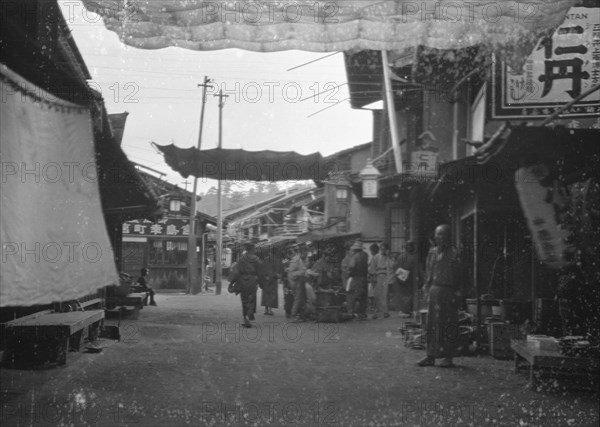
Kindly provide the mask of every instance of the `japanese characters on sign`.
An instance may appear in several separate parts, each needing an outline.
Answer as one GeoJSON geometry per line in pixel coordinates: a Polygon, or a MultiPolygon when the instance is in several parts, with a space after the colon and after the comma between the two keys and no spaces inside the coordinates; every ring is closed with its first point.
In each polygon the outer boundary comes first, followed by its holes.
{"type": "Polygon", "coordinates": [[[568,243],[571,231],[557,220],[561,217],[557,214],[564,206],[564,202],[555,188],[542,185],[549,173],[548,168],[544,165],[539,164],[520,168],[515,174],[515,179],[518,195],[530,229],[540,260],[550,267],[557,269],[569,264],[571,260],[569,255],[574,249],[572,245],[568,243]]]}
{"type": "Polygon", "coordinates": [[[136,220],[125,222],[122,227],[122,234],[127,235],[162,236],[189,236],[189,220],[185,219],[162,219],[155,223],[148,220],[136,220]]]}
{"type": "Polygon", "coordinates": [[[430,175],[434,175],[438,173],[437,162],[438,164],[438,153],[433,151],[420,150],[418,151],[413,151],[411,154],[411,163],[405,164],[405,168],[408,173],[415,174],[430,175]]]}
{"type": "MultiPolygon", "coordinates": [[[[492,102],[492,118],[500,119],[529,117],[534,118],[542,118],[550,115],[559,108],[600,83],[600,8],[575,7],[568,12],[564,21],[552,35],[542,38],[534,51],[530,56],[521,72],[512,69],[503,62],[496,62],[490,87],[492,102]]],[[[600,115],[600,91],[596,91],[585,98],[569,109],[564,115],[574,117],[591,117],[600,115]]]]}

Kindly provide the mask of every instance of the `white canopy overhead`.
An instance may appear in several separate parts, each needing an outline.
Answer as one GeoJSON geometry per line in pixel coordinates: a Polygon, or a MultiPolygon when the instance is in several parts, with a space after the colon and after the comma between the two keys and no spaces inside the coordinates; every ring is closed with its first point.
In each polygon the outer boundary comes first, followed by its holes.
{"type": "Polygon", "coordinates": [[[237,48],[253,51],[270,52],[294,49],[319,52],[358,50],[402,50],[419,44],[438,49],[454,49],[477,45],[488,47],[513,64],[519,64],[533,48],[540,35],[555,28],[562,23],[570,7],[590,0],[489,0],[467,1],[445,0],[438,1],[428,0],[411,1],[407,0],[343,0],[333,1],[295,0],[251,1],[245,0],[223,1],[191,0],[83,0],[88,10],[98,13],[103,17],[107,29],[117,32],[124,43],[142,49],[156,49],[172,46],[195,50],[209,50],[237,48]]]}

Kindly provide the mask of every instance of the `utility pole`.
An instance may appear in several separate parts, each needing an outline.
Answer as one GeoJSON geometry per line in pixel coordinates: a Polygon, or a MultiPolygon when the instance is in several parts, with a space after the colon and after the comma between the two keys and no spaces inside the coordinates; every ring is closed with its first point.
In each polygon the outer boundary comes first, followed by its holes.
{"type": "MultiPolygon", "coordinates": [[[[221,295],[222,279],[222,263],[221,259],[222,255],[222,193],[221,179],[218,180],[217,203],[217,219],[216,242],[216,282],[215,295],[221,295]]],[[[224,95],[220,89],[219,94],[213,94],[219,97],[219,117],[218,148],[222,149],[222,114],[225,101],[223,100],[229,95],[224,95]]]]}
{"type": "MultiPolygon", "coordinates": [[[[188,293],[198,294],[198,263],[196,249],[197,245],[195,224],[196,220],[197,177],[193,177],[193,189],[189,220],[188,253],[188,293]]],[[[212,81],[205,75],[203,84],[196,85],[203,88],[199,131],[197,147],[199,151],[201,146],[205,104],[206,102],[206,89],[213,86],[209,84],[212,81]]],[[[202,285],[204,278],[204,261],[205,255],[203,251],[202,256],[203,260],[201,264],[202,268],[202,281],[200,285],[200,292],[202,289],[202,285]]]]}

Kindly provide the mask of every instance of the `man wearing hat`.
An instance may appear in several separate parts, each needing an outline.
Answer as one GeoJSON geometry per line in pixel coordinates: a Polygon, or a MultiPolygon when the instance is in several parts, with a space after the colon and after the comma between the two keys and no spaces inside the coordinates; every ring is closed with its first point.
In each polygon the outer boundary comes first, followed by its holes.
{"type": "Polygon", "coordinates": [[[368,291],[368,255],[363,249],[362,241],[358,240],[351,246],[352,256],[349,265],[349,274],[350,280],[348,298],[347,296],[348,313],[361,320],[366,320],[367,301],[368,291]],[[359,305],[358,306],[355,312],[355,305],[359,305]]]}
{"type": "Polygon", "coordinates": [[[229,292],[233,292],[240,293],[242,306],[243,324],[246,327],[251,327],[250,321],[255,320],[256,304],[256,296],[258,284],[263,282],[264,278],[263,266],[261,261],[256,254],[256,247],[252,244],[245,244],[245,253],[233,267],[232,265],[231,273],[229,279],[230,283],[228,288],[229,292]]]}

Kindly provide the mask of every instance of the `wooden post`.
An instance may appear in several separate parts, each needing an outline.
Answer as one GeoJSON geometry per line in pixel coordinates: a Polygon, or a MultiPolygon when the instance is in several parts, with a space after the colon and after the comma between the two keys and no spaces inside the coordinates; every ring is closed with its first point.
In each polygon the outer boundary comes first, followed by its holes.
{"type": "MultiPolygon", "coordinates": [[[[218,181],[217,204],[217,219],[216,242],[215,266],[216,270],[215,279],[216,283],[215,288],[215,294],[220,296],[222,285],[222,259],[221,261],[222,253],[222,183],[220,179],[218,181]]],[[[224,104],[224,98],[228,97],[228,95],[224,95],[221,89],[219,93],[214,95],[219,97],[219,131],[218,148],[222,149],[222,115],[224,104]]]]}
{"type": "Polygon", "coordinates": [[[388,61],[387,51],[383,50],[381,52],[383,73],[385,92],[385,106],[388,113],[389,124],[390,124],[391,139],[395,162],[396,170],[397,173],[402,173],[402,156],[400,144],[400,140],[398,132],[393,91],[388,61]]]}
{"type": "Polygon", "coordinates": [[[206,262],[205,264],[206,256],[205,252],[206,248],[205,242],[206,234],[206,226],[204,226],[201,235],[201,278],[200,282],[202,291],[204,288],[204,282],[206,274],[206,262]]]}
{"type": "MultiPolygon", "coordinates": [[[[196,229],[195,225],[196,221],[196,211],[197,177],[194,177],[193,184],[193,190],[191,198],[191,202],[189,220],[188,253],[188,284],[187,289],[188,293],[196,294],[198,291],[198,280],[197,276],[198,270],[196,246],[197,248],[196,229]]],[[[200,150],[201,146],[205,104],[206,104],[206,91],[207,87],[211,87],[209,78],[205,76],[203,84],[199,84],[203,89],[200,123],[197,148],[200,150]]]]}

